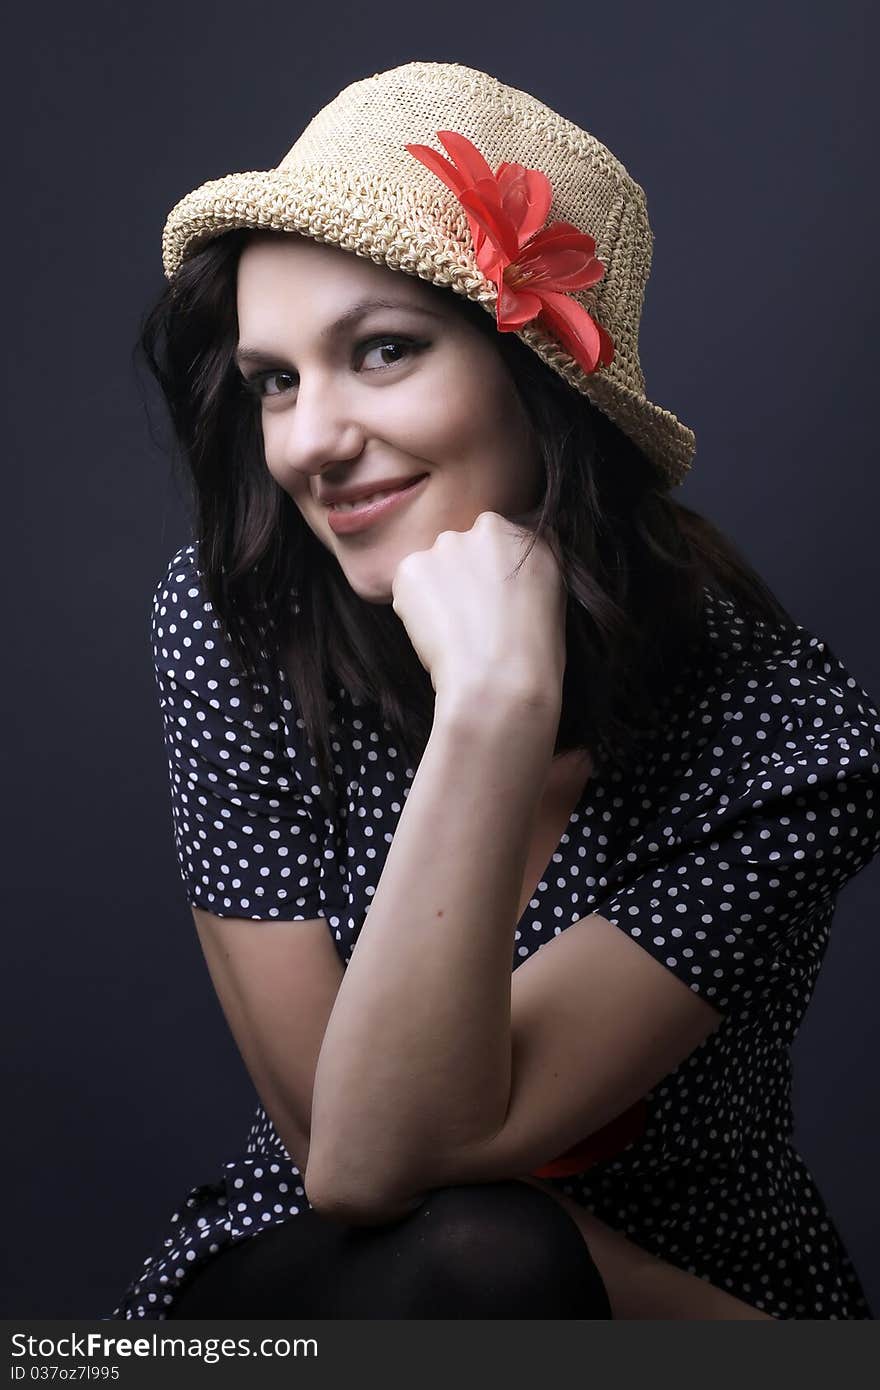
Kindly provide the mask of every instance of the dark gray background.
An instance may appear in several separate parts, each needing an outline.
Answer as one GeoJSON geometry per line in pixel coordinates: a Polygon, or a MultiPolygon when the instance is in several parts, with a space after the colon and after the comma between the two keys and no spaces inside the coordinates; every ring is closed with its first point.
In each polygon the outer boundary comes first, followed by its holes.
{"type": "MultiPolygon", "coordinates": [[[[210,1180],[243,1143],[255,1097],[213,994],[177,874],[159,716],[148,647],[149,597],[188,527],[165,455],[154,441],[129,357],[140,314],[161,286],[160,238],[165,215],[181,196],[209,177],[276,164],[314,112],[352,80],[415,58],[464,62],[526,89],[606,142],[646,190],[656,244],[643,324],[642,355],[650,395],[696,430],[699,451],[680,496],[733,536],[803,625],[824,637],[876,700],[880,691],[878,631],[876,252],[876,6],[844,0],[833,5],[657,3],[411,6],[262,4],[53,4],[11,23],[4,150],[8,159],[5,284],[7,315],[6,593],[4,919],[6,1173],[4,1177],[5,1317],[93,1317],[110,1310],[191,1185],[210,1180]]],[[[797,1136],[877,1309],[880,1305],[877,942],[880,865],[876,860],[842,892],[827,962],[795,1049],[797,1136]]]]}

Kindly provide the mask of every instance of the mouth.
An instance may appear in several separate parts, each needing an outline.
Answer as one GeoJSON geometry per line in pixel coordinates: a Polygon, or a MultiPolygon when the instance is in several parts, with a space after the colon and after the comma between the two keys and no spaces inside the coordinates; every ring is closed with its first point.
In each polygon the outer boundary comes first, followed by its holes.
{"type": "Polygon", "coordinates": [[[350,505],[332,506],[328,509],[328,523],[334,534],[347,536],[359,532],[376,523],[398,510],[419,493],[430,475],[424,474],[414,480],[406,486],[350,505]]]}

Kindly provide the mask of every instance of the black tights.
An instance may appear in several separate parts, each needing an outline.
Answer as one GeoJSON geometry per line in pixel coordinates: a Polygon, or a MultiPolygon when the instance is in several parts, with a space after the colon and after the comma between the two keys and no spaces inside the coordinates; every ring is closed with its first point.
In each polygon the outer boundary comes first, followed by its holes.
{"type": "Polygon", "coordinates": [[[313,1208],[226,1249],[195,1273],[168,1310],[168,1318],[528,1318],[605,1319],[613,1317],[606,1289],[579,1229],[566,1211],[542,1190],[514,1180],[435,1189],[421,1207],[399,1220],[376,1226],[351,1226],[319,1214],[313,1208]]]}

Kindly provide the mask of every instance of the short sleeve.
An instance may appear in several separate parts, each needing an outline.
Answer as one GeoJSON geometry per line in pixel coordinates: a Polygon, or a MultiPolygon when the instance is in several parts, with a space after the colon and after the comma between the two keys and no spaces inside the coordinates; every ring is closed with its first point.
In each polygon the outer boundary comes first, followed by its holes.
{"type": "Polygon", "coordinates": [[[174,842],[188,903],[221,916],[302,921],[326,915],[322,877],[325,849],[333,840],[312,779],[316,776],[298,723],[291,719],[279,739],[278,725],[252,685],[239,677],[196,568],[194,545],[178,550],[152,595],[151,642],[169,773],[174,842]]]}
{"type": "Polygon", "coordinates": [[[609,893],[592,909],[622,929],[724,1015],[792,990],[806,1006],[824,952],[837,894],[880,850],[880,723],[876,706],[818,637],[807,655],[764,671],[742,674],[701,702],[698,710],[711,732],[690,746],[681,728],[671,734],[686,751],[686,769],[677,776],[661,812],[635,844],[627,867],[609,877],[609,893]]]}

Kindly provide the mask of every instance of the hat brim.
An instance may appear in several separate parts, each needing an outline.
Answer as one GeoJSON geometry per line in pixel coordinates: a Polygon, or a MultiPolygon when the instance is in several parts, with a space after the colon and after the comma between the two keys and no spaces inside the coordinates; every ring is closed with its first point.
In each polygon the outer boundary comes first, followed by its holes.
{"type": "MultiPolygon", "coordinates": [[[[464,214],[456,203],[453,217],[441,222],[418,205],[411,191],[374,178],[367,181],[327,167],[238,172],[207,182],[182,198],[168,214],[161,241],[165,277],[172,279],[183,260],[219,234],[239,228],[295,232],[450,289],[480,304],[494,318],[496,310],[496,287],[477,267],[464,214]]],[[[670,412],[657,406],[625,381],[617,359],[589,374],[536,322],[516,330],[518,336],[554,371],[612,420],[642,450],[671,487],[681,483],[689,471],[695,450],[695,434],[670,412]]],[[[574,296],[595,315],[595,290],[574,296]]]]}

